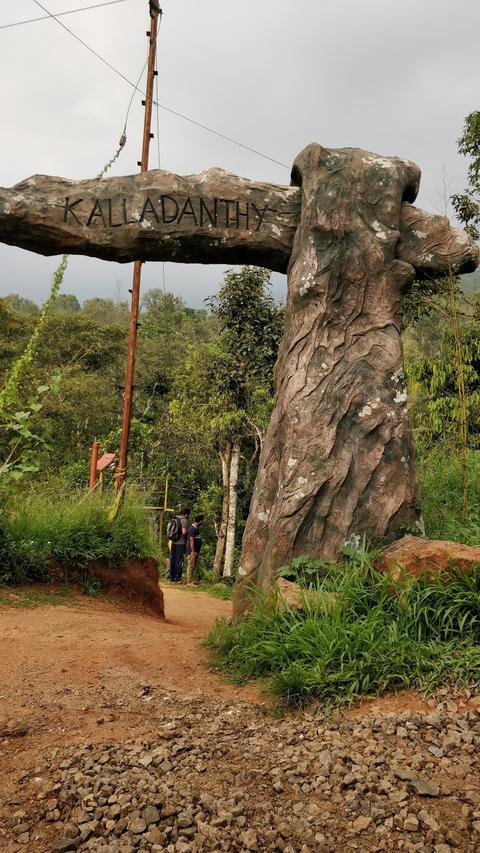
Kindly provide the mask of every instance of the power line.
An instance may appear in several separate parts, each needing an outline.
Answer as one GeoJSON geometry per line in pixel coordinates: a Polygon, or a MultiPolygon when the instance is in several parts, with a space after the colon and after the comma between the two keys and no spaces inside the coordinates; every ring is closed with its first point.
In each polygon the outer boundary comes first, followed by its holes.
{"type": "Polygon", "coordinates": [[[262,152],[239,141],[207,126],[191,118],[160,103],[157,105],[162,109],[192,124],[217,136],[238,146],[287,169],[290,171],[291,167],[276,159],[267,155],[262,152]]]}
{"type": "MultiPolygon", "coordinates": [[[[158,168],[161,169],[160,133],[159,112],[159,108],[158,69],[158,51],[156,55],[155,69],[156,73],[155,78],[155,88],[156,98],[155,102],[156,110],[156,143],[158,164],[158,168]]],[[[166,294],[166,276],[165,263],[163,260],[162,265],[162,281],[163,293],[166,294]]],[[[163,16],[161,13],[159,20],[159,24],[157,32],[157,40],[163,16]]]]}
{"type": "MultiPolygon", "coordinates": [[[[55,17],[59,17],[89,10],[91,10],[124,2],[127,0],[105,0],[107,1],[93,5],[82,7],[77,9],[60,12],[55,13],[55,17]]],[[[24,25],[44,20],[47,20],[53,16],[47,13],[47,15],[6,24],[0,26],[0,30],[24,25]]]]}
{"type": "Polygon", "coordinates": [[[46,14],[53,19],[74,38],[88,50],[98,59],[113,71],[132,87],[136,88],[135,84],[124,75],[106,60],[96,51],[85,42],[76,34],[70,29],[52,13],[37,0],[33,0],[46,14]]]}
{"type": "MultiPolygon", "coordinates": [[[[267,160],[290,170],[290,167],[278,160],[221,132],[211,128],[206,125],[195,120],[155,100],[154,105],[202,129],[236,145],[267,160]]],[[[33,1],[52,18],[75,39],[87,49],[91,53],[118,76],[136,90],[144,94],[133,82],[70,29],[52,13],[37,0],[33,1]]]]}

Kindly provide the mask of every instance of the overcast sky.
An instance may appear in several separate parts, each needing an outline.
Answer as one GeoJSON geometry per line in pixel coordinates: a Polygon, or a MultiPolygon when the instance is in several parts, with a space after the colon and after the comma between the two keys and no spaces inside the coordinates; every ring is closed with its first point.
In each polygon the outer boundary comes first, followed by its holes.
{"type": "MultiPolygon", "coordinates": [[[[430,210],[441,210],[444,169],[452,192],[464,189],[466,162],[455,152],[465,115],[480,107],[480,4],[477,0],[259,0],[161,0],[164,15],[159,37],[159,99],[163,104],[242,142],[290,166],[299,151],[313,140],[329,147],[357,146],[385,155],[398,155],[415,161],[423,170],[418,205],[430,210]]],[[[129,85],[109,70],[52,19],[0,31],[0,185],[7,187],[37,172],[79,179],[94,177],[115,150],[131,94],[129,85]]],[[[289,183],[289,170],[238,147],[172,115],[159,110],[161,167],[187,175],[215,165],[253,179],[289,183]]],[[[127,0],[116,5],[69,15],[60,19],[132,81],[137,79],[147,54],[148,0],[127,0]]],[[[56,260],[0,244],[0,296],[14,291],[40,302],[47,293],[56,260]]],[[[72,256],[63,289],[83,300],[97,295],[109,297],[120,289],[125,298],[131,279],[131,266],[72,256]]],[[[166,288],[183,297],[189,305],[202,306],[204,298],[218,289],[224,268],[165,264],[166,288]]],[[[143,118],[140,96],[136,96],[129,118],[127,146],[110,174],[130,174],[138,171],[143,118]]],[[[0,25],[44,14],[32,0],[0,0],[0,25]]],[[[143,290],[162,285],[162,264],[144,265],[143,290]]],[[[41,0],[54,13],[92,4],[99,0],[41,0]]],[[[151,168],[158,167],[156,138],[151,146],[151,168]]],[[[283,276],[274,276],[277,295],[285,288],[283,276]]]]}

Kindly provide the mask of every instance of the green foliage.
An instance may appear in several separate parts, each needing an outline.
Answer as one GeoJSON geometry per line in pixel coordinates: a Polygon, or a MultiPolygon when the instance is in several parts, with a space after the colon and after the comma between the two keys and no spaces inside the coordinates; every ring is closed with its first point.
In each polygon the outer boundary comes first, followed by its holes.
{"type": "Polygon", "coordinates": [[[271,690],[293,704],[302,704],[316,697],[328,704],[346,704],[358,698],[407,687],[430,691],[446,683],[480,686],[480,583],[478,575],[454,574],[448,578],[440,577],[432,585],[426,580],[415,580],[409,584],[393,583],[392,579],[379,574],[364,559],[360,564],[353,560],[345,565],[331,564],[328,573],[317,581],[314,594],[305,592],[304,610],[291,609],[282,601],[280,607],[258,592],[253,613],[243,622],[232,625],[224,621],[216,622],[208,641],[220,668],[239,682],[253,677],[267,678],[271,690]]]}
{"type": "MultiPolygon", "coordinates": [[[[414,418],[417,444],[421,446],[433,446],[440,440],[450,440],[453,444],[458,435],[459,405],[455,359],[455,342],[453,332],[448,328],[439,337],[437,328],[435,348],[427,354],[418,349],[415,354],[407,345],[406,374],[410,390],[415,396],[414,418]]],[[[480,371],[480,326],[475,322],[463,329],[461,353],[465,386],[469,447],[480,445],[480,387],[478,379],[480,371]]]]}
{"type": "Polygon", "coordinates": [[[52,303],[51,310],[51,314],[65,313],[63,312],[75,313],[80,311],[81,307],[77,297],[72,294],[59,294],[52,303]]]}
{"type": "Polygon", "coordinates": [[[81,311],[82,319],[104,326],[109,325],[116,324],[124,326],[128,326],[130,314],[129,308],[127,302],[116,302],[110,299],[95,297],[83,302],[81,311]]]}
{"type": "Polygon", "coordinates": [[[303,555],[293,559],[291,563],[280,568],[277,574],[281,577],[293,580],[304,586],[308,586],[317,582],[319,576],[328,571],[330,565],[327,561],[316,559],[303,555]]]}
{"type": "Polygon", "coordinates": [[[12,407],[17,404],[21,382],[24,373],[33,360],[38,346],[39,340],[49,312],[58,295],[68,262],[68,255],[63,255],[59,265],[54,272],[49,295],[38,316],[27,344],[22,354],[17,358],[12,367],[4,387],[0,391],[0,423],[6,419],[12,407]]]}
{"type": "Polygon", "coordinates": [[[442,302],[448,295],[450,286],[448,277],[438,277],[440,278],[418,279],[414,280],[410,288],[404,298],[402,310],[404,327],[407,327],[421,319],[432,314],[437,315],[439,310],[442,310],[442,302]]]}
{"type": "Polygon", "coordinates": [[[442,443],[428,450],[420,451],[417,462],[417,472],[422,510],[426,534],[429,538],[450,540],[474,546],[480,546],[480,451],[469,451],[468,456],[468,479],[470,486],[470,505],[468,518],[464,524],[460,522],[462,501],[462,474],[461,461],[450,444],[442,443]]]}
{"type": "Polygon", "coordinates": [[[273,381],[273,367],[276,360],[278,347],[284,324],[284,309],[275,303],[267,289],[270,285],[270,274],[268,270],[252,267],[243,267],[240,272],[228,271],[224,278],[224,283],[217,296],[210,298],[208,302],[213,314],[218,320],[223,338],[225,351],[229,353],[233,363],[232,376],[236,381],[234,392],[239,406],[244,407],[250,384],[256,380],[271,385],[273,381]]]}
{"type": "Polygon", "coordinates": [[[457,194],[452,197],[452,203],[459,219],[474,238],[478,239],[480,232],[479,228],[480,224],[480,111],[475,111],[466,117],[462,135],[458,141],[458,152],[470,159],[468,170],[468,185],[463,194],[457,194]]]}
{"type": "Polygon", "coordinates": [[[141,503],[130,497],[123,504],[121,510],[113,520],[109,519],[111,499],[92,496],[83,501],[80,494],[70,494],[69,498],[61,498],[38,492],[20,498],[3,513],[0,522],[0,583],[20,584],[47,580],[51,567],[60,566],[71,579],[81,580],[86,566],[92,561],[101,560],[120,567],[132,556],[153,556],[154,548],[150,538],[147,519],[141,503]]]}
{"type": "Polygon", "coordinates": [[[54,376],[48,385],[37,386],[36,393],[22,410],[14,411],[8,416],[8,412],[4,413],[5,421],[0,426],[0,489],[6,480],[21,480],[24,476],[39,472],[44,452],[49,448],[44,437],[33,431],[34,427],[33,421],[37,418],[44,406],[45,395],[50,393],[58,394],[59,388],[60,376],[54,376]]]}
{"type": "Polygon", "coordinates": [[[9,311],[14,311],[21,314],[27,315],[38,314],[39,309],[35,302],[18,294],[10,293],[2,300],[9,311]]]}
{"type": "Polygon", "coordinates": [[[96,597],[101,594],[102,588],[101,583],[97,580],[92,579],[87,577],[81,581],[80,585],[83,593],[84,594],[90,597],[96,597]]]}

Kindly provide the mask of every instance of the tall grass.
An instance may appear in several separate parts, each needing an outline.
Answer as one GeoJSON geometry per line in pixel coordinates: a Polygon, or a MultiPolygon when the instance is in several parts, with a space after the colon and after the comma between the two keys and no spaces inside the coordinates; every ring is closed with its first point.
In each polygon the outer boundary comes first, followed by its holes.
{"type": "Polygon", "coordinates": [[[435,449],[418,453],[417,471],[421,502],[427,537],[435,539],[448,539],[475,546],[480,546],[480,451],[469,450],[467,457],[469,492],[469,511],[466,519],[462,522],[463,489],[462,476],[462,462],[458,454],[451,448],[441,446],[435,449]]]}
{"type": "Polygon", "coordinates": [[[207,640],[220,668],[239,682],[254,677],[268,677],[271,690],[291,703],[301,704],[316,696],[327,703],[344,704],[357,698],[406,687],[429,690],[447,682],[464,685],[473,682],[480,686],[480,581],[477,576],[454,573],[431,584],[426,580],[416,580],[408,584],[395,584],[369,566],[354,560],[344,566],[331,565],[326,576],[318,579],[314,589],[305,594],[304,610],[300,611],[258,595],[252,615],[236,626],[223,621],[217,622],[207,640]]]}
{"type": "Polygon", "coordinates": [[[46,580],[52,566],[59,565],[73,579],[82,577],[85,568],[90,561],[99,560],[121,565],[132,556],[153,556],[154,548],[149,535],[148,522],[141,504],[131,497],[127,498],[120,511],[113,520],[109,519],[109,500],[94,495],[83,501],[78,493],[57,500],[41,492],[36,492],[16,502],[3,515],[0,521],[0,583],[22,583],[46,580]]]}

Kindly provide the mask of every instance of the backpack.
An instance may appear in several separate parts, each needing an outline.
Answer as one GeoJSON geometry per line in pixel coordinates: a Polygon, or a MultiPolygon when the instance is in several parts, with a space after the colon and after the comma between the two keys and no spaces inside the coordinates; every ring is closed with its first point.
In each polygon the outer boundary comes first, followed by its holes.
{"type": "Polygon", "coordinates": [[[176,543],[181,538],[182,534],[182,524],[181,520],[179,516],[176,516],[170,520],[167,525],[166,532],[167,537],[171,542],[176,543]]]}

